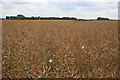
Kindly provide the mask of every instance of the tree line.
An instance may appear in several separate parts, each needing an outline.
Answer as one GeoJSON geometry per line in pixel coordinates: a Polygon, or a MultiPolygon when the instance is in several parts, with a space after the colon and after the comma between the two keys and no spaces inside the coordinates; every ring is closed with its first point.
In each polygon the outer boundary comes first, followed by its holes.
{"type": "MultiPolygon", "coordinates": [[[[32,16],[33,17],[26,17],[23,15],[20,14],[16,16],[6,16],[6,19],[15,20],[85,20],[83,19],[78,19],[74,17],[61,17],[63,18],[57,17],[39,17],[41,16],[36,17],[32,16]]],[[[109,20],[109,18],[104,18],[98,17],[97,20],[109,20]]]]}
{"type": "Polygon", "coordinates": [[[108,18],[98,17],[97,20],[111,20],[108,18]]]}

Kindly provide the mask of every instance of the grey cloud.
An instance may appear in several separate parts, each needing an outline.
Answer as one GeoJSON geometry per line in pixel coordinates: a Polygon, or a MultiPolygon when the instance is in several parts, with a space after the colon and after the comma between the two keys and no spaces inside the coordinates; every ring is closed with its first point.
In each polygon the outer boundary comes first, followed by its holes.
{"type": "Polygon", "coordinates": [[[31,4],[33,2],[11,2],[12,4],[21,5],[27,4],[31,4]]]}
{"type": "MultiPolygon", "coordinates": [[[[2,5],[3,3],[3,9],[7,11],[8,10],[10,11],[12,9],[17,9],[18,12],[23,12],[24,15],[35,15],[33,16],[40,15],[49,16],[53,15],[51,16],[57,15],[55,16],[60,15],[58,16],[63,15],[72,15],[77,17],[80,16],[78,17],[83,16],[85,16],[89,14],[94,17],[97,16],[95,17],[100,16],[95,13],[101,13],[102,15],[101,11],[102,13],[104,9],[106,12],[108,9],[108,11],[105,15],[105,16],[108,15],[113,17],[113,15],[109,13],[109,10],[115,9],[117,9],[117,5],[116,4],[118,3],[113,3],[109,2],[105,3],[106,2],[49,2],[45,3],[37,2],[15,2],[7,3],[3,2],[2,5]],[[19,8],[14,8],[17,6],[15,5],[19,5],[17,7],[19,8]],[[23,8],[24,11],[21,11],[23,8]],[[22,8],[21,10],[21,5],[22,7],[22,8]],[[80,10],[77,9],[80,8],[80,10]],[[55,11],[57,12],[54,12],[55,11]]],[[[9,14],[9,12],[6,13],[9,14]]]]}
{"type": "Polygon", "coordinates": [[[79,7],[85,10],[91,11],[89,10],[94,11],[102,10],[110,8],[114,9],[118,7],[114,4],[116,3],[110,3],[112,2],[107,3],[103,2],[49,2],[49,6],[47,7],[51,7],[52,5],[52,8],[57,7],[62,10],[65,11],[70,11],[75,10],[79,7]]]}

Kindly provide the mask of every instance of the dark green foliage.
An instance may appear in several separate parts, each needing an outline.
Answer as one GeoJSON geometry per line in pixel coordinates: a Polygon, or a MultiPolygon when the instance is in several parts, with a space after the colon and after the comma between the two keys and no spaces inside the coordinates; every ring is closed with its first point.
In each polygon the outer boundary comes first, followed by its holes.
{"type": "Polygon", "coordinates": [[[61,17],[63,18],[57,17],[39,17],[41,16],[36,17],[32,16],[33,17],[26,17],[23,15],[20,14],[16,16],[6,16],[6,19],[17,20],[77,20],[77,18],[73,17],[61,17]]]}
{"type": "Polygon", "coordinates": [[[20,14],[18,16],[17,14],[17,19],[20,20],[24,20],[25,18],[25,16],[20,14]]]}
{"type": "Polygon", "coordinates": [[[109,20],[109,18],[98,17],[97,20],[109,20]]]}
{"type": "MultiPolygon", "coordinates": [[[[86,19],[78,19],[74,17],[61,17],[63,18],[57,17],[39,17],[41,16],[36,17],[32,16],[33,17],[26,17],[23,15],[20,14],[16,16],[6,16],[6,19],[17,20],[71,20],[84,21],[89,21],[86,19]]],[[[108,18],[98,17],[97,20],[111,20],[108,18]]],[[[92,20],[92,19],[91,18],[91,20],[92,20]]]]}

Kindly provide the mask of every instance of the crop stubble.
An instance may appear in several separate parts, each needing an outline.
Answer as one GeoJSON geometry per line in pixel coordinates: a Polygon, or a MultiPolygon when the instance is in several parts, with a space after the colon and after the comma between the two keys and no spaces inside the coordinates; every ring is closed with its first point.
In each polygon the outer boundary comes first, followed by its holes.
{"type": "Polygon", "coordinates": [[[31,78],[29,77],[36,78],[64,78],[68,77],[77,78],[110,78],[108,77],[114,78],[118,77],[118,34],[117,21],[72,21],[48,20],[3,20],[2,23],[2,63],[3,73],[2,71],[3,78],[9,77],[12,78],[31,78]],[[80,47],[84,46],[84,48],[83,49],[80,47]]]}

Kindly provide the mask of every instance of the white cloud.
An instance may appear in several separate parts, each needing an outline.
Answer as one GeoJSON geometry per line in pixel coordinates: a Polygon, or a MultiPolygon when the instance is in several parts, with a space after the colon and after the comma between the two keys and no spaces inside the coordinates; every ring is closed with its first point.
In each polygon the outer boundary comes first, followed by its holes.
{"type": "Polygon", "coordinates": [[[2,4],[0,2],[0,13],[1,11],[0,16],[2,16],[2,4]]]}
{"type": "Polygon", "coordinates": [[[0,1],[9,2],[118,2],[120,0],[108,0],[110,1],[106,0],[2,0],[0,1]]]}
{"type": "MultiPolygon", "coordinates": [[[[117,8],[117,0],[115,0],[116,2],[105,2],[108,0],[101,0],[104,2],[95,2],[96,1],[98,0],[91,0],[95,3],[91,2],[88,2],[80,3],[80,1],[78,2],[51,2],[53,3],[49,2],[50,1],[44,3],[40,0],[35,0],[33,3],[33,0],[30,0],[32,2],[26,2],[22,0],[19,2],[18,2],[14,0],[10,0],[6,2],[4,1],[2,4],[2,13],[3,15],[1,16],[0,14],[0,17],[10,16],[15,16],[20,13],[25,15],[26,16],[55,16],[59,17],[66,16],[71,16],[79,18],[95,18],[95,20],[98,16],[102,16],[112,18],[116,18],[117,20],[117,12],[118,14],[117,8]]],[[[29,0],[27,0],[25,0],[27,1],[29,0]]],[[[71,1],[73,0],[69,0],[71,1]]]]}

